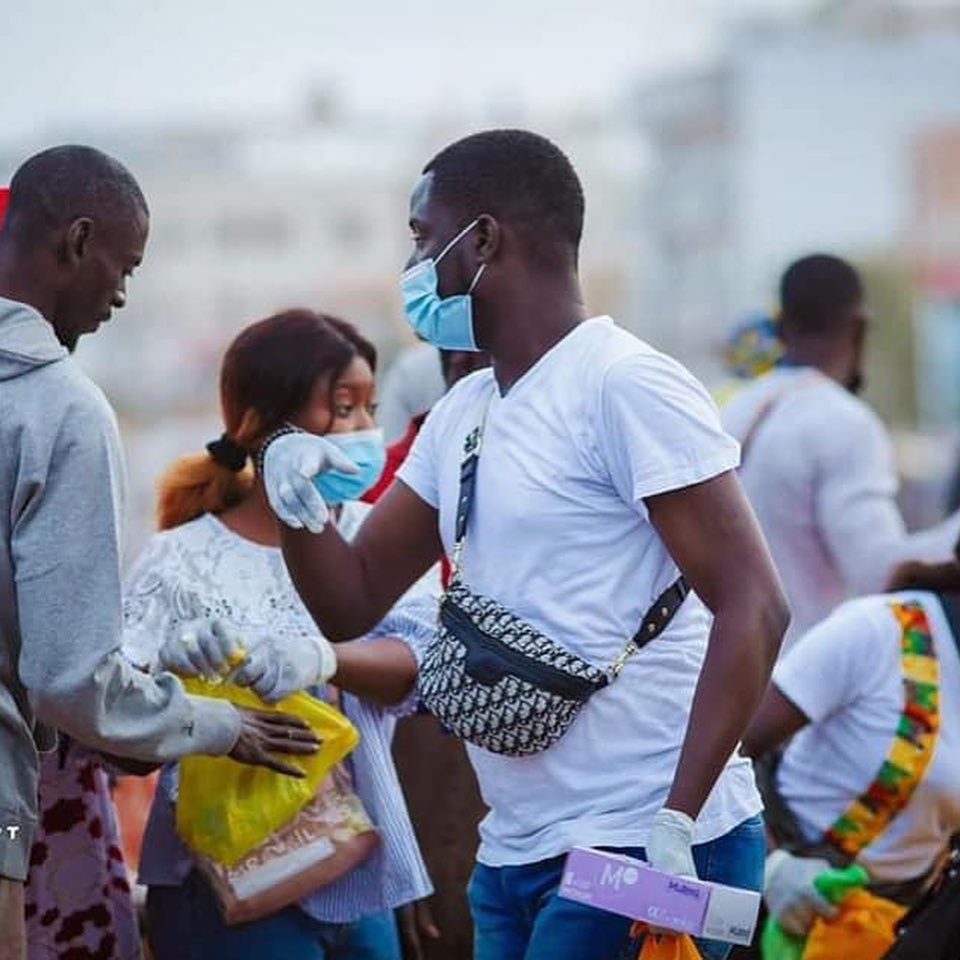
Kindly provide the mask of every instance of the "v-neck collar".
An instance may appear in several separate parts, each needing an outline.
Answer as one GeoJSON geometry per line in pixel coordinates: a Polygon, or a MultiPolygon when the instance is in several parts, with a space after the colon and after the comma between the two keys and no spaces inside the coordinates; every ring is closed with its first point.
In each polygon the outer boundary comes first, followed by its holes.
{"type": "Polygon", "coordinates": [[[493,404],[500,404],[510,401],[525,390],[531,382],[535,382],[541,370],[552,362],[570,344],[578,340],[584,329],[594,327],[598,324],[613,324],[612,318],[606,316],[598,316],[584,320],[577,324],[535,361],[509,388],[504,394],[501,390],[495,374],[491,370],[491,377],[494,387],[493,404]]]}

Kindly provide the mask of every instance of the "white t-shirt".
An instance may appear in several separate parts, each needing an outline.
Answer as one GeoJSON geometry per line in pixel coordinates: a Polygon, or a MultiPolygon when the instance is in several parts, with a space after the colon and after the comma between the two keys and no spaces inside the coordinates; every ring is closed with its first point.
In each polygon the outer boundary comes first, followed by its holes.
{"type": "Polygon", "coordinates": [[[723,410],[723,426],[742,443],[766,403],[776,400],[744,453],[740,477],[763,530],[787,593],[793,617],[783,648],[784,653],[796,638],[819,622],[846,598],[883,590],[894,565],[905,559],[948,560],[960,532],[960,513],[928,531],[908,536],[895,499],[898,486],[892,449],[886,429],[873,410],[827,376],[811,368],[783,367],[763,376],[735,395],[723,410]]]}
{"type": "Polygon", "coordinates": [[[778,772],[778,787],[809,841],[816,841],[871,783],[887,758],[903,705],[900,628],[891,610],[892,601],[921,601],[927,615],[940,664],[940,729],[933,759],[908,804],[858,859],[875,879],[891,882],[910,880],[927,871],[953,831],[960,829],[960,658],[939,600],[930,593],[905,592],[865,597],[843,604],[833,615],[800,639],[776,667],[773,681],[777,688],[812,721],[790,741],[778,772]]]}
{"type": "MultiPolygon", "coordinates": [[[[467,582],[478,592],[493,597],[558,642],[600,667],[610,666],[634,633],[652,602],[679,574],[647,516],[643,498],[700,482],[736,467],[738,445],[722,432],[715,407],[702,387],[685,369],[602,317],[582,323],[544,356],[501,397],[491,370],[478,371],[460,382],[432,411],[398,477],[439,512],[443,545],[451,551],[464,438],[478,423],[490,399],[464,561],[467,582]]],[[[566,735],[548,751],[524,758],[504,757],[467,745],[489,813],[481,826],[480,861],[491,866],[525,864],[561,854],[577,844],[623,846],[644,845],[653,815],[663,805],[674,776],[708,636],[710,617],[697,597],[690,597],[662,636],[630,660],[618,680],[591,699],[566,735]]],[[[761,809],[748,760],[732,757],[698,819],[697,842],[715,839],[761,809]]]]}

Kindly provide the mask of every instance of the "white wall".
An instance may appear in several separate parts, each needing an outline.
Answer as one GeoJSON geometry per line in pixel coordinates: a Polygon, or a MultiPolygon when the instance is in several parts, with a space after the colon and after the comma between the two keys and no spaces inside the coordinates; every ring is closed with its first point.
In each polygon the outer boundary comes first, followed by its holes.
{"type": "Polygon", "coordinates": [[[912,202],[911,164],[915,139],[920,132],[960,116],[960,35],[925,34],[907,38],[868,38],[807,32],[765,45],[751,44],[737,52],[736,126],[739,130],[740,161],[735,168],[736,234],[741,257],[734,279],[734,294],[743,301],[764,304],[787,260],[817,248],[867,252],[896,246],[904,236],[912,202]]]}
{"type": "Polygon", "coordinates": [[[652,337],[705,375],[716,374],[716,346],[738,317],[749,310],[774,308],[778,278],[790,260],[819,248],[852,255],[896,251],[904,241],[912,199],[911,167],[916,137],[924,131],[960,119],[960,33],[925,32],[896,37],[797,27],[786,31],[744,33],[734,40],[719,68],[696,85],[681,77],[676,83],[677,97],[659,96],[660,110],[650,124],[655,159],[641,223],[652,255],[635,300],[635,310],[652,337]],[[656,141],[666,108],[678,119],[702,110],[704,83],[716,87],[719,136],[706,127],[702,139],[656,141]]]}

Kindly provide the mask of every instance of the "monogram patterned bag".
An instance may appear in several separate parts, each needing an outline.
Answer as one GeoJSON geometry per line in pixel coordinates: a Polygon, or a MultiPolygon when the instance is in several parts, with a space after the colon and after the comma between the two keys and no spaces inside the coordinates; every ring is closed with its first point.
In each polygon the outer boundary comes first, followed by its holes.
{"type": "Polygon", "coordinates": [[[681,576],[659,597],[617,659],[605,670],[569,651],[489,597],[474,593],[465,583],[461,561],[473,499],[485,418],[483,422],[466,437],[461,470],[451,582],[440,603],[438,633],[426,652],[419,669],[419,691],[422,702],[454,735],[492,752],[515,757],[543,752],[567,732],[588,699],[615,679],[629,658],[662,633],[690,591],[681,576]]]}

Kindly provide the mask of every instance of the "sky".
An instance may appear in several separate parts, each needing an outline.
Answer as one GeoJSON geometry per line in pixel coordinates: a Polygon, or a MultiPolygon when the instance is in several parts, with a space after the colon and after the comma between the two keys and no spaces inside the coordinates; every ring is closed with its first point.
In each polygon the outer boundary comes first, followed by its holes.
{"type": "Polygon", "coordinates": [[[257,115],[267,111],[296,111],[312,87],[332,90],[340,102],[359,112],[401,115],[515,104],[517,98],[535,110],[598,105],[626,96],[639,79],[679,68],[711,54],[732,19],[757,12],[783,16],[810,5],[810,0],[493,0],[468,4],[458,0],[153,0],[133,4],[127,0],[0,0],[3,56],[0,60],[0,140],[8,143],[45,136],[48,131],[83,130],[85,125],[143,123],[257,115]]]}

